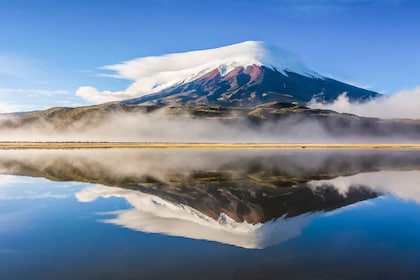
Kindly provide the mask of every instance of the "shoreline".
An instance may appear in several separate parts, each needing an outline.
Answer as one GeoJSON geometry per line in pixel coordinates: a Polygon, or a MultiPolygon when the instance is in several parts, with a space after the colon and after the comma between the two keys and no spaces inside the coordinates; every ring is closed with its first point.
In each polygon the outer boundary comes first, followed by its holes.
{"type": "Polygon", "coordinates": [[[420,144],[377,144],[373,143],[367,144],[335,143],[331,144],[327,143],[246,143],[183,143],[149,142],[0,142],[0,150],[25,149],[95,149],[118,148],[149,149],[149,148],[160,149],[307,149],[391,149],[420,149],[420,144]]]}

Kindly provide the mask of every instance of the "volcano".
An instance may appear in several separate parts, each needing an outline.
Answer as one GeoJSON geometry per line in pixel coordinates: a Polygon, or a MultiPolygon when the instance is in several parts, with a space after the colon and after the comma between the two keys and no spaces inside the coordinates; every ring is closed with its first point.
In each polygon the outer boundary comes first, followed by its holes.
{"type": "Polygon", "coordinates": [[[78,94],[86,99],[93,98],[100,100],[106,96],[111,100],[118,100],[123,104],[139,105],[138,104],[163,106],[174,105],[242,107],[251,107],[274,101],[281,102],[297,103],[304,106],[311,100],[330,102],[345,93],[350,100],[362,102],[380,96],[380,94],[323,76],[315,71],[308,69],[298,57],[286,50],[263,42],[249,41],[233,45],[212,49],[141,58],[114,65],[104,67],[104,69],[115,71],[111,76],[134,81],[125,91],[113,92],[100,92],[90,86],[79,89],[78,94]]]}

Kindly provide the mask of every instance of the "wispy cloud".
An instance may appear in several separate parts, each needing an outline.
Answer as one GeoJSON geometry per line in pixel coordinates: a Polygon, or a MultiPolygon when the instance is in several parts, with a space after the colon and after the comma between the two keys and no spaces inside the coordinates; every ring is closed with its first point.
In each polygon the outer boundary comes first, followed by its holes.
{"type": "Polygon", "coordinates": [[[72,101],[74,100],[74,96],[72,92],[67,90],[61,89],[53,89],[49,90],[45,89],[35,89],[31,88],[27,89],[21,88],[0,88],[0,113],[6,113],[44,109],[53,106],[77,106],[82,104],[72,101]],[[32,102],[28,102],[28,100],[32,100],[32,102]],[[22,100],[27,101],[22,103],[22,100]]]}
{"type": "Polygon", "coordinates": [[[20,54],[0,53],[0,73],[1,83],[9,80],[16,81],[20,83],[25,83],[40,84],[43,80],[40,76],[40,62],[35,59],[20,54]]]}
{"type": "Polygon", "coordinates": [[[362,7],[372,7],[388,5],[396,5],[407,0],[268,0],[265,5],[269,6],[271,11],[276,11],[282,13],[289,14],[295,14],[299,16],[317,16],[320,14],[336,12],[343,12],[353,8],[362,7]]]}
{"type": "Polygon", "coordinates": [[[72,94],[70,91],[61,89],[48,90],[42,89],[31,89],[11,88],[0,88],[0,95],[11,94],[17,94],[39,96],[39,95],[48,96],[66,95],[70,95],[72,94]]]}
{"type": "Polygon", "coordinates": [[[274,3],[285,6],[296,7],[347,7],[361,5],[389,4],[394,4],[399,3],[405,0],[271,0],[272,3],[274,3]]]}
{"type": "Polygon", "coordinates": [[[28,64],[21,59],[13,56],[7,55],[1,55],[0,53],[0,77],[2,76],[7,77],[24,78],[25,76],[26,69],[28,69],[28,64]]]}

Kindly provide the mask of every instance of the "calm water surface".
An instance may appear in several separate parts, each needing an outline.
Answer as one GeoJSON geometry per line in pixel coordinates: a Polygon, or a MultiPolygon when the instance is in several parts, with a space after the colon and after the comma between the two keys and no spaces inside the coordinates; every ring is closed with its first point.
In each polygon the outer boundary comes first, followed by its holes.
{"type": "Polygon", "coordinates": [[[408,150],[136,150],[106,149],[102,150],[0,151],[0,279],[420,279],[420,151],[408,150]]]}

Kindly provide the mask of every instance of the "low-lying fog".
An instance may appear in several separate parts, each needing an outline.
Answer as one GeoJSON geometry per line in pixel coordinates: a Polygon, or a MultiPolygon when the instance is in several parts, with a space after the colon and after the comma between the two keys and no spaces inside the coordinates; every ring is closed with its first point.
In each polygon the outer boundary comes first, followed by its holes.
{"type": "Polygon", "coordinates": [[[88,141],[153,142],[185,142],[189,143],[198,142],[247,143],[352,143],[418,143],[420,136],[420,125],[407,127],[402,124],[391,126],[366,127],[356,123],[349,126],[344,125],[338,120],[329,120],[328,125],[310,117],[293,116],[277,121],[266,121],[260,125],[253,125],[246,119],[239,120],[201,119],[184,116],[173,118],[168,118],[161,112],[151,114],[137,113],[112,113],[85,121],[77,121],[66,124],[53,125],[45,121],[41,121],[31,124],[23,124],[16,127],[1,125],[5,122],[13,123],[8,116],[0,116],[0,136],[0,141],[88,141]]]}

